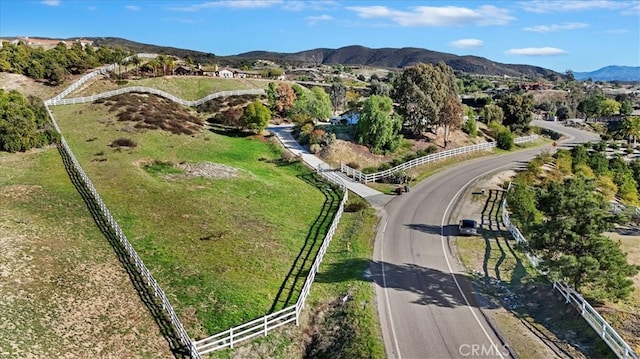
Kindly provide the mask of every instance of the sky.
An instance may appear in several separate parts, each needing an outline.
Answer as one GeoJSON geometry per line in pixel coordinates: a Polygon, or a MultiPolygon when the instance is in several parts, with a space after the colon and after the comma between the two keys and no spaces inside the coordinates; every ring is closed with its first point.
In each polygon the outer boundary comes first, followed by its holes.
{"type": "Polygon", "coordinates": [[[207,52],[220,56],[233,55],[256,50],[295,52],[318,48],[336,48],[352,45],[360,45],[372,48],[391,48],[414,47],[453,54],[478,56],[502,63],[536,65],[563,73],[567,70],[578,72],[592,71],[608,65],[640,66],[640,0],[596,0],[578,1],[570,0],[486,1],[478,0],[456,1],[402,1],[242,0],[199,1],[157,0],[138,1],[130,0],[94,1],[90,0],[0,0],[0,37],[24,36],[58,38],[81,37],[119,37],[138,42],[207,52]]]}

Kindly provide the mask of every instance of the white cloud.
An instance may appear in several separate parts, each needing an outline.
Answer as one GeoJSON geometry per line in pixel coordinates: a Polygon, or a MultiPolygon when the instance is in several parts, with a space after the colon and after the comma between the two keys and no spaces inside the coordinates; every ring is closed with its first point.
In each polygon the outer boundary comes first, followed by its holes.
{"type": "Polygon", "coordinates": [[[550,47],[542,47],[538,48],[531,47],[527,48],[511,49],[505,52],[508,54],[514,55],[535,56],[550,56],[563,55],[568,53],[566,51],[558,48],[550,47]]]}
{"type": "Polygon", "coordinates": [[[585,28],[589,26],[588,24],[584,23],[579,23],[568,23],[548,25],[541,25],[530,27],[525,27],[524,30],[529,31],[543,33],[553,32],[565,30],[572,30],[576,29],[585,28]]]}
{"type": "Polygon", "coordinates": [[[282,9],[289,11],[297,11],[308,10],[321,11],[335,8],[339,6],[337,2],[333,0],[317,0],[313,1],[301,0],[290,0],[283,3],[282,9]]]}
{"type": "Polygon", "coordinates": [[[566,30],[584,29],[585,27],[589,27],[589,25],[582,22],[565,22],[564,24],[542,25],[526,27],[522,30],[544,33],[545,32],[552,32],[566,30]]]}
{"type": "Polygon", "coordinates": [[[175,7],[171,10],[193,12],[201,10],[219,8],[251,9],[268,8],[283,3],[283,0],[221,0],[219,1],[210,1],[198,4],[191,5],[183,7],[175,7]]]}
{"type": "Polygon", "coordinates": [[[591,0],[587,1],[583,0],[565,0],[561,1],[555,0],[532,0],[524,2],[519,2],[520,6],[526,11],[538,13],[548,13],[574,11],[578,11],[600,9],[614,10],[628,7],[631,3],[622,1],[600,0],[591,0]]]}
{"type": "Polygon", "coordinates": [[[462,39],[454,41],[448,43],[452,46],[460,48],[479,48],[484,46],[484,42],[482,40],[476,39],[462,39]]]}
{"type": "Polygon", "coordinates": [[[48,6],[59,6],[60,4],[60,0],[42,0],[41,3],[48,6]]]}
{"type": "Polygon", "coordinates": [[[324,21],[332,21],[334,18],[332,16],[325,14],[317,16],[310,16],[306,17],[307,22],[311,25],[313,25],[319,22],[324,21]]]}
{"type": "Polygon", "coordinates": [[[386,6],[359,6],[347,7],[347,9],[356,12],[357,16],[365,19],[378,18],[386,18],[402,26],[428,26],[432,27],[443,26],[486,25],[503,25],[515,20],[506,9],[502,9],[494,6],[486,5],[475,9],[453,6],[434,7],[428,6],[421,6],[410,8],[411,11],[407,11],[391,9],[386,6]]]}
{"type": "Polygon", "coordinates": [[[630,32],[626,29],[611,29],[606,31],[607,34],[622,34],[630,32]]]}
{"type": "Polygon", "coordinates": [[[134,5],[128,5],[124,7],[128,10],[134,11],[138,11],[142,9],[138,6],[134,5]]]}

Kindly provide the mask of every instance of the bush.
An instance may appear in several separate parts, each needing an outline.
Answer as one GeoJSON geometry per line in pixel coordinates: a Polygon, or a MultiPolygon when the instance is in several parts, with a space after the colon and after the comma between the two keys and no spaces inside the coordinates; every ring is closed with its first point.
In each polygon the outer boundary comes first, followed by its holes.
{"type": "Polygon", "coordinates": [[[137,147],[137,143],[134,141],[130,139],[124,138],[120,138],[115,140],[109,145],[112,147],[128,147],[132,148],[137,147]]]}
{"type": "Polygon", "coordinates": [[[378,167],[365,167],[367,168],[363,168],[362,171],[365,174],[369,174],[378,172],[378,167]]]}
{"type": "Polygon", "coordinates": [[[462,124],[462,131],[473,137],[477,137],[477,125],[475,119],[471,118],[470,118],[462,124]]]}
{"type": "Polygon", "coordinates": [[[384,171],[393,167],[391,165],[390,163],[383,163],[379,165],[377,169],[378,172],[384,171]]]}
{"type": "Polygon", "coordinates": [[[432,154],[437,152],[437,146],[431,144],[427,147],[426,152],[426,154],[432,154]]]}
{"type": "Polygon", "coordinates": [[[315,143],[310,145],[310,152],[314,154],[319,152],[322,148],[323,147],[319,144],[315,143]]]}
{"type": "Polygon", "coordinates": [[[501,129],[497,134],[496,139],[497,143],[497,147],[504,150],[511,150],[514,146],[514,141],[512,133],[507,129],[501,129]]]}
{"type": "Polygon", "coordinates": [[[349,201],[345,206],[344,211],[347,212],[358,212],[363,210],[367,208],[368,206],[367,202],[363,200],[357,200],[355,201],[349,201]]]}
{"type": "Polygon", "coordinates": [[[358,169],[360,168],[360,164],[355,162],[350,162],[346,164],[347,166],[352,168],[354,169],[358,169]]]}

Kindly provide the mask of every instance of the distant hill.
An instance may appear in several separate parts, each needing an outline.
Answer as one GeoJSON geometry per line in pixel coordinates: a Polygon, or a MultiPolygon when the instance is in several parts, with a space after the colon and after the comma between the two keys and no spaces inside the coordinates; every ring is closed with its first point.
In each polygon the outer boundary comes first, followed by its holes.
{"type": "Polygon", "coordinates": [[[590,78],[594,81],[613,81],[636,82],[640,82],[640,67],[622,66],[607,66],[591,72],[574,72],[574,75],[577,80],[586,80],[590,78]]]}
{"type": "MultiPolygon", "coordinates": [[[[472,56],[461,56],[418,48],[390,48],[372,49],[367,47],[354,45],[336,49],[320,48],[294,53],[283,53],[264,51],[254,51],[232,56],[217,56],[212,53],[140,43],[117,37],[85,37],[84,39],[92,41],[94,45],[99,46],[121,47],[128,50],[138,52],[160,53],[182,57],[191,56],[195,63],[208,64],[216,63],[226,66],[239,67],[252,64],[256,60],[261,59],[294,65],[329,64],[359,65],[384,68],[401,68],[415,64],[419,62],[428,63],[444,62],[458,72],[471,74],[519,77],[523,75],[534,78],[538,77],[563,76],[554,71],[540,67],[528,65],[505,64],[492,61],[482,57],[472,56]]],[[[72,38],[64,40],[76,40],[81,38],[72,38]]]]}
{"type": "Polygon", "coordinates": [[[419,63],[433,63],[444,62],[455,70],[465,73],[487,75],[505,75],[517,77],[524,75],[532,77],[542,77],[560,74],[554,71],[540,67],[525,65],[504,64],[492,61],[485,58],[474,56],[461,56],[418,48],[389,48],[373,49],[361,46],[349,46],[336,49],[321,48],[294,53],[282,53],[263,51],[256,51],[240,54],[235,57],[242,58],[258,58],[282,62],[313,64],[334,64],[359,65],[388,68],[401,68],[419,63]]]}

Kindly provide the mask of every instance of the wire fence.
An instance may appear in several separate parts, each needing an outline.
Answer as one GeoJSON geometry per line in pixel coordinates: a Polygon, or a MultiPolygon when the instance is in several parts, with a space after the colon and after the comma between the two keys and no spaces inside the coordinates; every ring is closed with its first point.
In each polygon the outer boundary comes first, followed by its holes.
{"type": "MultiPolygon", "coordinates": [[[[498,147],[496,142],[488,142],[479,144],[457,148],[428,155],[408,161],[392,168],[380,172],[367,174],[352,168],[342,163],[339,170],[356,181],[364,183],[374,182],[380,179],[389,177],[395,173],[399,172],[445,158],[479,151],[488,150],[498,147]]],[[[518,144],[536,140],[538,139],[538,135],[532,135],[528,136],[520,137],[514,139],[514,143],[518,144]]]]}
{"type": "MultiPolygon", "coordinates": [[[[597,311],[576,291],[565,284],[560,282],[554,281],[553,286],[565,299],[567,303],[571,303],[580,313],[585,320],[596,332],[619,358],[630,359],[639,359],[638,355],[597,311]]],[[[527,241],[515,225],[510,221],[508,213],[507,200],[505,195],[502,205],[502,219],[503,223],[509,230],[518,243],[524,244],[523,248],[528,248],[527,241]]],[[[540,258],[527,249],[525,254],[534,268],[538,267],[541,262],[540,258]]],[[[507,192],[512,188],[511,182],[508,187],[507,192]]]]}

